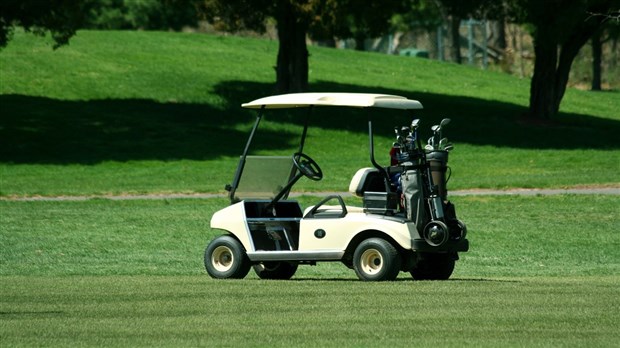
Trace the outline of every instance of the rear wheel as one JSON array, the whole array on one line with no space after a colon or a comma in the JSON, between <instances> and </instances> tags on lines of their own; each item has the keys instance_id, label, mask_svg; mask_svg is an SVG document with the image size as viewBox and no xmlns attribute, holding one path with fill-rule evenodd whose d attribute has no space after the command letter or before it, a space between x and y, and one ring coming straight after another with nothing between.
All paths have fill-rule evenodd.
<instances>
[{"instance_id":1,"label":"rear wheel","mask_svg":"<svg viewBox=\"0 0 620 348\"><path fill-rule=\"evenodd\" d=\"M255 272L259 278L264 279L275 279L284 280L289 279L295 274L298 267L298 263L286 262L264 262L257 264L253 266Z\"/></svg>"},{"instance_id":2,"label":"rear wheel","mask_svg":"<svg viewBox=\"0 0 620 348\"><path fill-rule=\"evenodd\" d=\"M205 267L208 273L211 277L220 279L233 278L244 278L248 273L251 265L243 247L239 241L228 235L224 235L216 238L206 247L204 258Z\"/></svg>"},{"instance_id":3,"label":"rear wheel","mask_svg":"<svg viewBox=\"0 0 620 348\"><path fill-rule=\"evenodd\" d=\"M413 278L417 280L447 280L451 275L455 266L455 258L453 254L440 254L427 254L420 260L418 262L410 272Z\"/></svg>"},{"instance_id":4,"label":"rear wheel","mask_svg":"<svg viewBox=\"0 0 620 348\"><path fill-rule=\"evenodd\" d=\"M395 247L384 239L378 238L369 238L360 243L354 252L353 261L353 267L359 279L367 281L379 281L394 280L397 276L400 270L401 264L401 259L399 254Z\"/></svg>"}]
</instances>

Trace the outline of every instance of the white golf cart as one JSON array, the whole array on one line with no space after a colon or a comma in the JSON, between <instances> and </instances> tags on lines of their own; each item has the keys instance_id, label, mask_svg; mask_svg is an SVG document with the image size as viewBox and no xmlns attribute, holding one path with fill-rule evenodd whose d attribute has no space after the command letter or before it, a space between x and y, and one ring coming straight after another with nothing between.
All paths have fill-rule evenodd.
<instances>
[{"instance_id":1,"label":"white golf cart","mask_svg":"<svg viewBox=\"0 0 620 348\"><path fill-rule=\"evenodd\" d=\"M400 271L410 272L414 279L449 279L459 253L468 250L465 225L456 218L453 207L446 198L445 177L447 150L430 148L422 149L417 134L409 129L410 135L399 145L400 159L388 167L384 167L375 162L371 113L368 114L371 168L362 168L353 177L348 191L363 199L363 207L347 206L339 195L331 195L303 211L297 201L287 199L291 189L303 175L315 181L322 180L323 174L317 163L303 152L310 113L317 108L326 106L414 110L423 108L420 102L399 96L375 94L345 93L296 93L263 98L241 105L259 111L235 174L232 184L226 186L232 204L216 213L211 218L211 227L227 232L208 243L203 260L207 271L212 278L244 278L252 267L261 279L290 279L300 264L313 265L320 261L339 261L354 269L359 279L375 281L395 279ZM299 150L291 156L250 156L249 150L265 110L284 108L308 108L307 117L301 136ZM414 123L417 132L417 119Z\"/></svg>"}]
</instances>

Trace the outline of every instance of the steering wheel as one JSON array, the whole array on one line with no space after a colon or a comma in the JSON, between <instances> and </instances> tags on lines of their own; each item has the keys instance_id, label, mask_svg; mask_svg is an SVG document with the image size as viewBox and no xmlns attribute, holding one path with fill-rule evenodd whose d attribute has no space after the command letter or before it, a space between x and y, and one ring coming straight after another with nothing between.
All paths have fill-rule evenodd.
<instances>
[{"instance_id":1,"label":"steering wheel","mask_svg":"<svg viewBox=\"0 0 620 348\"><path fill-rule=\"evenodd\" d=\"M300 172L311 180L318 181L322 179L323 175L322 171L316 162L304 153L298 152L293 155L293 162L295 166Z\"/></svg>"}]
</instances>

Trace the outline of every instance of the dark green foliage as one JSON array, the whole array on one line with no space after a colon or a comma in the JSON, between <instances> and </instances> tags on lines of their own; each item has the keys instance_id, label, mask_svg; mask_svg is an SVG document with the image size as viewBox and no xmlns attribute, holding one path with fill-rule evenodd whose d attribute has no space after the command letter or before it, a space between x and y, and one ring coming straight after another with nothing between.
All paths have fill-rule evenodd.
<instances>
[{"instance_id":1,"label":"dark green foliage","mask_svg":"<svg viewBox=\"0 0 620 348\"><path fill-rule=\"evenodd\" d=\"M5 47L12 37L14 26L22 27L27 31L31 32L38 35L45 35L46 31L50 33L55 42L55 48L68 43L69 38L75 34L76 30L84 25L85 19L84 13L88 10L90 4L68 0L51 0L47 1L27 0L3 0L0 4L0 48Z\"/></svg>"},{"instance_id":2,"label":"dark green foliage","mask_svg":"<svg viewBox=\"0 0 620 348\"><path fill-rule=\"evenodd\" d=\"M198 11L199 1L194 0L88 0L86 1L92 4L87 20L86 27L90 28L105 29L132 29L155 30L179 30L186 26L196 26L199 18Z\"/></svg>"},{"instance_id":3,"label":"dark green foliage","mask_svg":"<svg viewBox=\"0 0 620 348\"><path fill-rule=\"evenodd\" d=\"M81 1L63 0L51 0L47 1L33 0L3 0L0 4L0 48L5 47L11 39L15 27L22 27L25 31L44 36L48 31L55 42L54 49L67 44L70 38L75 35L76 30L84 28L111 29L140 29L179 30L186 26L196 26L198 21L198 0L85 0Z\"/></svg>"}]
</instances>

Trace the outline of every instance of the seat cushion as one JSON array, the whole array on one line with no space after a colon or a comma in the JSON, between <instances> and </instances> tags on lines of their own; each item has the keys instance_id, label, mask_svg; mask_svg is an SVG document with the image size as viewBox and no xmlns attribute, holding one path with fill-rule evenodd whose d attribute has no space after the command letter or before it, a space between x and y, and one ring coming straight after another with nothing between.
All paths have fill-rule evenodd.
<instances>
[{"instance_id":1,"label":"seat cushion","mask_svg":"<svg viewBox=\"0 0 620 348\"><path fill-rule=\"evenodd\" d=\"M381 192L385 190L385 185L382 176L378 169L368 167L359 169L353 177L350 183L349 190L350 193L358 197L363 197L365 191Z\"/></svg>"}]
</instances>

